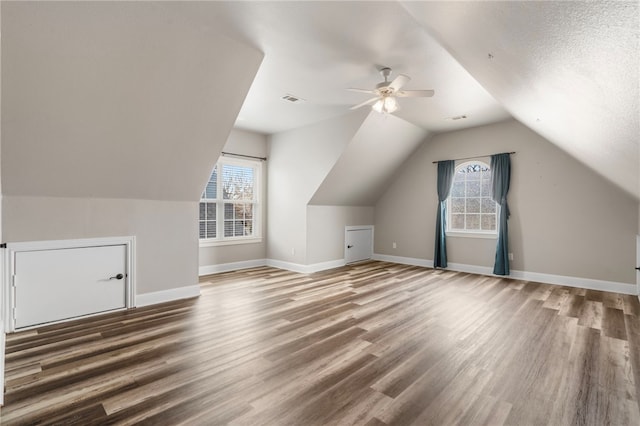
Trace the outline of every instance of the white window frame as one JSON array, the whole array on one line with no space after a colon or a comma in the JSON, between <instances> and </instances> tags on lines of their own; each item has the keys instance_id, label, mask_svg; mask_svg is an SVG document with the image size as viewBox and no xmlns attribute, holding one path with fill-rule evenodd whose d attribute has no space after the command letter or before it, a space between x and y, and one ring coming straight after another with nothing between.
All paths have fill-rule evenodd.
<instances>
[{"instance_id":1,"label":"white window frame","mask_svg":"<svg viewBox=\"0 0 640 426\"><path fill-rule=\"evenodd\" d=\"M451 229L451 216L452 212L451 201L451 192L446 201L447 203L447 208L446 229L445 233L447 237L477 238L496 239L498 235L499 221L499 211L500 207L496 202L496 229L491 231L477 230L469 230ZM490 165L485 161L477 159L465 161L455 166L455 174L462 168L469 166L469 165L478 163L483 165L490 169Z\"/></svg>"},{"instance_id":2,"label":"white window frame","mask_svg":"<svg viewBox=\"0 0 640 426\"><path fill-rule=\"evenodd\" d=\"M218 246L244 244L258 243L262 241L262 205L261 201L262 197L262 162L258 160L245 159L225 157L221 156L212 169L211 174L216 166L218 167L217 186L216 194L218 198L214 199L210 199L202 198L199 203L206 202L215 203L216 207L216 238L199 238L199 243L200 247ZM224 237L224 204L230 201L222 199L222 170L224 165L231 165L254 168L254 179L253 222L253 235L249 236L244 236ZM198 217L198 225L200 222L200 217ZM198 237L200 231L198 226Z\"/></svg>"}]
</instances>

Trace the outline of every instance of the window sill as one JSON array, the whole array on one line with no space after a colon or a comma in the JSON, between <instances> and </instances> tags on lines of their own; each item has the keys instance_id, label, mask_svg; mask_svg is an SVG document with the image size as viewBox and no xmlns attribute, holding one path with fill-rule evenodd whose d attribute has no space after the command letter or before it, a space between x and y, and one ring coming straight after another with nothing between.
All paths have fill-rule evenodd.
<instances>
[{"instance_id":1,"label":"window sill","mask_svg":"<svg viewBox=\"0 0 640 426\"><path fill-rule=\"evenodd\" d=\"M486 233L476 232L478 233L470 232L446 232L446 237L463 238L470 238L493 239L497 239L497 233Z\"/></svg>"},{"instance_id":2,"label":"window sill","mask_svg":"<svg viewBox=\"0 0 640 426\"><path fill-rule=\"evenodd\" d=\"M259 237L255 238L232 239L220 240L199 240L199 247L211 247L232 245L253 244L262 243L262 238Z\"/></svg>"}]
</instances>

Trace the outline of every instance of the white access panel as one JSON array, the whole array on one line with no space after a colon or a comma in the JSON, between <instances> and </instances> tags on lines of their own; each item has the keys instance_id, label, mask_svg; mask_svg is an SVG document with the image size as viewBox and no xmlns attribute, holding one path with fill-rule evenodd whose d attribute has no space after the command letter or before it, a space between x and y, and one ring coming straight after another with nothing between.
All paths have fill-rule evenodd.
<instances>
[{"instance_id":1,"label":"white access panel","mask_svg":"<svg viewBox=\"0 0 640 426\"><path fill-rule=\"evenodd\" d=\"M373 254L373 227L370 226L366 227L347 227L345 231L345 262L350 263L370 259Z\"/></svg>"},{"instance_id":2,"label":"white access panel","mask_svg":"<svg viewBox=\"0 0 640 426\"><path fill-rule=\"evenodd\" d=\"M127 254L126 245L118 245L15 252L13 273L14 317L15 329L96 313L123 308L126 306Z\"/></svg>"}]
</instances>

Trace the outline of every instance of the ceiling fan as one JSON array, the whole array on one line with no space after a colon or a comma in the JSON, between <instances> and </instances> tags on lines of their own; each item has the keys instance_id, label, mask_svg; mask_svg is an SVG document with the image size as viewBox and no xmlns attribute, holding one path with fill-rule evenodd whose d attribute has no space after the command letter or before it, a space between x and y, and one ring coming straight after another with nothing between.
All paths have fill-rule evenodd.
<instances>
[{"instance_id":1,"label":"ceiling fan","mask_svg":"<svg viewBox=\"0 0 640 426\"><path fill-rule=\"evenodd\" d=\"M391 68L386 67L379 70L385 80L377 85L374 90L370 90L354 88L349 88L348 90L364 93L374 94L374 97L350 108L352 110L371 104L374 111L381 113L394 113L398 108L397 97L430 97L434 95L434 90L400 90L404 85L410 81L410 77L400 73L393 81L389 82L388 78L392 71Z\"/></svg>"}]
</instances>

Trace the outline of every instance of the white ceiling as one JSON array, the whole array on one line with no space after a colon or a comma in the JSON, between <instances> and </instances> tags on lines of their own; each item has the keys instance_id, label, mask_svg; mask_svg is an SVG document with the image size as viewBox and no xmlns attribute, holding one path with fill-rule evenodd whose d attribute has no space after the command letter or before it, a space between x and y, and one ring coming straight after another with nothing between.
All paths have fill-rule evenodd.
<instances>
[{"instance_id":1,"label":"white ceiling","mask_svg":"<svg viewBox=\"0 0 640 426\"><path fill-rule=\"evenodd\" d=\"M161 3L171 14L201 24L203 29L219 32L244 40L264 51L265 58L241 110L236 127L268 134L284 131L348 113L350 107L369 98L367 94L348 92L347 87L372 88L383 79L378 71L383 65L393 68L392 78L401 72L412 78L405 89L436 89L434 98L400 99L401 108L395 115L432 132L452 130L503 120L511 117L490 94L396 2L256 2L192 2ZM293 104L279 99L287 93L301 98L306 102ZM466 114L466 120L451 121L446 118Z\"/></svg>"},{"instance_id":2,"label":"white ceiling","mask_svg":"<svg viewBox=\"0 0 640 426\"><path fill-rule=\"evenodd\" d=\"M615 1L586 2L564 1L540 2L403 2L406 8L515 118L636 197L640 199L640 89L640 18L638 1Z\"/></svg>"},{"instance_id":3,"label":"white ceiling","mask_svg":"<svg viewBox=\"0 0 640 426\"><path fill-rule=\"evenodd\" d=\"M638 2L606 1L589 2L437 2L425 1L343 2L176 2L158 4L170 12L169 16L187 19L205 31L221 32L256 46L266 54L239 115L236 127L268 134L287 130L348 113L351 106L367 99L367 95L345 91L347 87L371 88L382 79L377 70L383 65L413 77L406 89L436 89L434 98L401 99L401 109L395 115L431 132L441 132L490 123L514 117L634 196L640 199L638 97L640 36ZM286 93L305 99L304 103L291 104L279 99ZM466 120L451 121L446 118L466 114Z\"/></svg>"}]
</instances>

